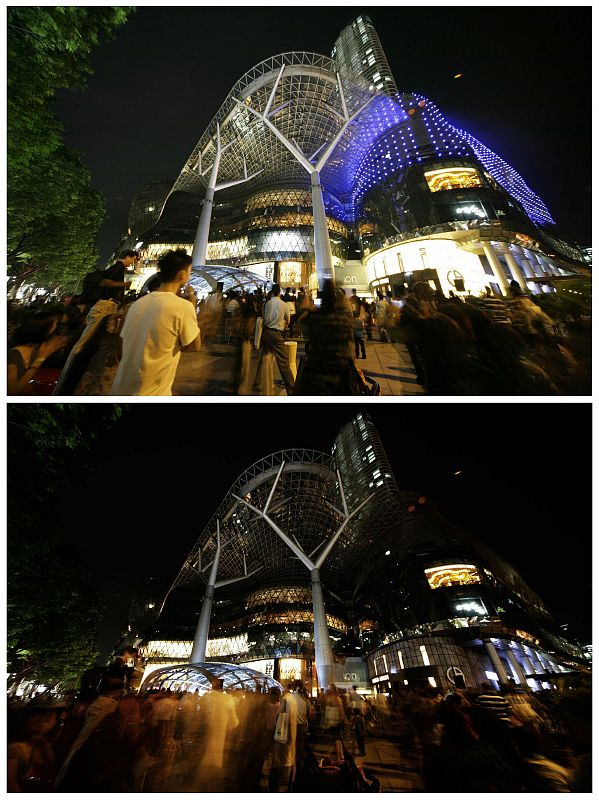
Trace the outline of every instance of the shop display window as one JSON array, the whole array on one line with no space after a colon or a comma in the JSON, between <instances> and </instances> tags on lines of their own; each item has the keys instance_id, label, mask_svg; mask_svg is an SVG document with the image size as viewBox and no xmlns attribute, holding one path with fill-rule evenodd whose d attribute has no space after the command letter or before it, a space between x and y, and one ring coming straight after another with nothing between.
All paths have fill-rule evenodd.
<instances>
[{"instance_id":1,"label":"shop display window","mask_svg":"<svg viewBox=\"0 0 599 800\"><path fill-rule=\"evenodd\" d=\"M431 192L458 189L466 189L482 187L483 183L478 172L475 168L465 167L448 167L425 172L424 175Z\"/></svg>"},{"instance_id":2,"label":"shop display window","mask_svg":"<svg viewBox=\"0 0 599 800\"><path fill-rule=\"evenodd\" d=\"M475 584L483 582L479 571L474 565L462 564L449 564L425 569L425 574L430 587L434 589L445 587Z\"/></svg>"}]
</instances>

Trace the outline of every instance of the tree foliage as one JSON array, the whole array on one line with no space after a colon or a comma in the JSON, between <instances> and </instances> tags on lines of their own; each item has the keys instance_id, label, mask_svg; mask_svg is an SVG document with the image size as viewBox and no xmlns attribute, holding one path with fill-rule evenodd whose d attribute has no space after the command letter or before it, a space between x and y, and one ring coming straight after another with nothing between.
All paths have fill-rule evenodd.
<instances>
[{"instance_id":1,"label":"tree foliage","mask_svg":"<svg viewBox=\"0 0 599 800\"><path fill-rule=\"evenodd\" d=\"M8 408L8 668L13 685L24 678L52 686L59 685L64 689L74 686L82 672L93 664L97 655L95 641L103 610L102 595L94 586L89 572L61 536L60 518L54 507L57 495L63 486L92 466L94 446L108 426L115 424L123 412L122 406L110 406L57 404L50 406L19 404ZM81 532L85 537L85 524L82 520Z\"/></svg>"},{"instance_id":2,"label":"tree foliage","mask_svg":"<svg viewBox=\"0 0 599 800\"><path fill-rule=\"evenodd\" d=\"M54 113L55 94L59 88L80 89L85 88L87 76L92 72L90 58L94 46L109 38L116 28L125 22L130 11L128 7L41 7L13 6L8 8L8 71L7 90L8 134L7 138L8 216L8 270L17 287L24 280L48 287L73 283L97 261L96 237L104 216L103 196L92 188L90 174L77 151L64 145L62 128Z\"/></svg>"}]
</instances>

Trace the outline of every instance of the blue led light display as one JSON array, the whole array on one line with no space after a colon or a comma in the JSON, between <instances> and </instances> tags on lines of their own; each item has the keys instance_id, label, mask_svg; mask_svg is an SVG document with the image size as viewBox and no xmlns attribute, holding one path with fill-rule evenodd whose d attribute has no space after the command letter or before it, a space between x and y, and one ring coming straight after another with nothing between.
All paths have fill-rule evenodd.
<instances>
[{"instance_id":1,"label":"blue led light display","mask_svg":"<svg viewBox=\"0 0 599 800\"><path fill-rule=\"evenodd\" d=\"M392 97L376 96L352 127L350 135L343 139L321 175L323 184L345 202L343 217L346 222L355 221L359 215L361 202L366 192L392 175L415 164L449 158L469 158L478 160L501 187L520 203L532 221L541 225L555 223L546 206L512 167L474 137L448 123L433 102L418 93L402 93Z\"/></svg>"}]
</instances>

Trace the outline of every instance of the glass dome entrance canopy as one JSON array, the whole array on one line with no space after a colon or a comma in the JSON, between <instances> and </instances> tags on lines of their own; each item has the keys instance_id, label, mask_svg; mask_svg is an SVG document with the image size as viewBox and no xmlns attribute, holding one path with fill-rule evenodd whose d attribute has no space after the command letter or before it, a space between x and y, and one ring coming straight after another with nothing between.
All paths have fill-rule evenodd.
<instances>
[{"instance_id":1,"label":"glass dome entrance canopy","mask_svg":"<svg viewBox=\"0 0 599 800\"><path fill-rule=\"evenodd\" d=\"M211 690L215 680L223 680L223 691L242 690L256 692L265 692L272 688L277 688L283 693L283 687L278 681L256 670L243 666L221 662L203 662L199 663L171 666L153 671L147 676L142 685L140 691L160 690L181 691L203 695Z\"/></svg>"}]
</instances>

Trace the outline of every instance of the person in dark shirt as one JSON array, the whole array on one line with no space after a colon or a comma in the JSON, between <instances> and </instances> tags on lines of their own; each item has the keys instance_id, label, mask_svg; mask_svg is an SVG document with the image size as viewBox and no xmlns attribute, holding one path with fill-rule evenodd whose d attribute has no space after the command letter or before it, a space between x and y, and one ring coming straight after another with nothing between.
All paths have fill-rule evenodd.
<instances>
[{"instance_id":1,"label":"person in dark shirt","mask_svg":"<svg viewBox=\"0 0 599 800\"><path fill-rule=\"evenodd\" d=\"M352 354L352 348L354 337L354 325L351 311L343 306L344 297L337 294L334 283L330 280L326 280L321 291L321 305L319 309L308 314L303 321L303 333L306 339L306 357L303 367L299 372L294 391L295 395L346 395L359 394Z\"/></svg>"},{"instance_id":2,"label":"person in dark shirt","mask_svg":"<svg viewBox=\"0 0 599 800\"><path fill-rule=\"evenodd\" d=\"M128 285L125 279L125 273L132 265L136 264L138 256L134 250L125 250L120 253L118 260L104 271L104 276L99 284L102 290L102 299L107 300L114 300L117 302L122 303L124 295L124 289Z\"/></svg>"}]
</instances>

